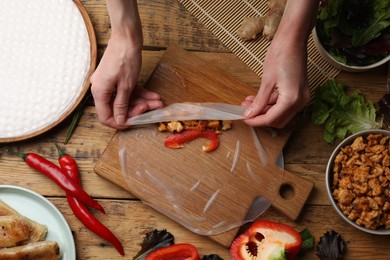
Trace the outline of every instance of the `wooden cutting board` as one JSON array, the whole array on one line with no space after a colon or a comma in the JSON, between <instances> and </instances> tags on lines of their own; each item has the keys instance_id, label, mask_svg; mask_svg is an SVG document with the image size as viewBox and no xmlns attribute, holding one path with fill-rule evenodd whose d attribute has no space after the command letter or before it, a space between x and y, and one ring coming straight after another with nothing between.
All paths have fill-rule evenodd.
<instances>
[{"instance_id":1,"label":"wooden cutting board","mask_svg":"<svg viewBox=\"0 0 390 260\"><path fill-rule=\"evenodd\" d=\"M214 240L226 246L230 245L239 226L243 224L255 198L259 196L263 197L282 213L294 220L298 217L313 187L313 183L277 167L276 160L293 129L293 123L283 129L258 128L254 130L240 121L233 121L233 128L220 135L220 145L216 151L209 153L202 152L201 146L205 140L195 140L181 149L166 149L163 144L166 133L159 133L156 127L137 128L116 132L94 169L96 173L127 190L141 200L196 233L209 236ZM159 93L166 105L178 102L220 102L239 105L246 95L256 95L256 90L233 78L211 64L204 61L177 47L169 47L156 67L145 87ZM261 149L255 143L255 135L259 137ZM119 150L125 159L120 163ZM258 155L263 150L267 156Z\"/></svg>"}]
</instances>

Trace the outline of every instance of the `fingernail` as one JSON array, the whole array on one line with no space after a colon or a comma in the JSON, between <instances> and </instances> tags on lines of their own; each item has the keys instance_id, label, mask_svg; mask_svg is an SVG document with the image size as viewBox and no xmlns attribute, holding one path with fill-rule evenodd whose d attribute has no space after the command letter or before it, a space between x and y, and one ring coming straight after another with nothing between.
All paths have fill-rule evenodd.
<instances>
[{"instance_id":1,"label":"fingernail","mask_svg":"<svg viewBox=\"0 0 390 260\"><path fill-rule=\"evenodd\" d=\"M125 123L126 117L123 115L120 115L116 116L116 123L119 125L121 125Z\"/></svg>"},{"instance_id":2,"label":"fingernail","mask_svg":"<svg viewBox=\"0 0 390 260\"><path fill-rule=\"evenodd\" d=\"M246 109L245 113L244 111L244 116L247 117L251 115L253 110L251 105L248 109Z\"/></svg>"}]
</instances>

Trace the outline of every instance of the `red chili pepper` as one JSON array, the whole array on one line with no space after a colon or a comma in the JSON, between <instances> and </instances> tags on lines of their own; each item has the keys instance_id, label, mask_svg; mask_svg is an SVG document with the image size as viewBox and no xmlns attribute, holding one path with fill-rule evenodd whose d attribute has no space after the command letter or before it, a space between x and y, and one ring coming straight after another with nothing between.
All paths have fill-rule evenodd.
<instances>
[{"instance_id":1,"label":"red chili pepper","mask_svg":"<svg viewBox=\"0 0 390 260\"><path fill-rule=\"evenodd\" d=\"M169 148L179 148L183 147L184 143L185 143L189 142L198 138L205 138L209 139L210 143L208 146L203 146L203 151L208 152L214 151L218 146L219 144L219 139L217 134L212 130L203 130L203 131L196 129L187 129L189 130L184 130L180 132L171 133L166 139L164 143L165 146Z\"/></svg>"},{"instance_id":2,"label":"red chili pepper","mask_svg":"<svg viewBox=\"0 0 390 260\"><path fill-rule=\"evenodd\" d=\"M236 238L233 242L230 248L230 254L234 260L254 259L255 257L260 259L286 259L290 260L295 258L297 254L300 250L302 245L302 239L299 233L293 228L287 225L269 221L261 220L253 223L248 230Z\"/></svg>"},{"instance_id":3,"label":"red chili pepper","mask_svg":"<svg viewBox=\"0 0 390 260\"><path fill-rule=\"evenodd\" d=\"M28 165L32 168L40 172L45 175L51 179L60 187L68 193L75 197L87 205L91 207L99 210L104 213L105 212L102 206L95 200L91 197L76 183L68 176L64 174L58 166L39 155L34 153L30 153L26 154L19 154Z\"/></svg>"},{"instance_id":4,"label":"red chili pepper","mask_svg":"<svg viewBox=\"0 0 390 260\"><path fill-rule=\"evenodd\" d=\"M76 217L80 220L82 224L97 235L104 239L112 244L121 255L124 256L124 251L120 241L112 232L91 214L86 206L79 201L78 199L67 193L66 195L68 203ZM59 154L59 163L64 174L66 174L75 182L81 186L78 168L76 160L72 157L64 153L60 147L56 144L57 149Z\"/></svg>"},{"instance_id":5,"label":"red chili pepper","mask_svg":"<svg viewBox=\"0 0 390 260\"><path fill-rule=\"evenodd\" d=\"M152 252L146 256L145 260L200 260L199 254L197 248L194 246L190 244L184 243L178 243L180 244L175 244L165 247L160 248Z\"/></svg>"}]
</instances>

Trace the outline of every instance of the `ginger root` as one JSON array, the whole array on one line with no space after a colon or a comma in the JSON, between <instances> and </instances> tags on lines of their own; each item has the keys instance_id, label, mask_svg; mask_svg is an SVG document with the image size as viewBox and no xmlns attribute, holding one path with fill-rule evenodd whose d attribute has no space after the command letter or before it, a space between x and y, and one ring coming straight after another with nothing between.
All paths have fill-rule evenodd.
<instances>
[{"instance_id":1,"label":"ginger root","mask_svg":"<svg viewBox=\"0 0 390 260\"><path fill-rule=\"evenodd\" d=\"M269 40L272 40L275 34L279 24L285 8L286 2L286 0L269 0L268 4L269 6L269 10L266 16L263 32L263 36Z\"/></svg>"},{"instance_id":2,"label":"ginger root","mask_svg":"<svg viewBox=\"0 0 390 260\"><path fill-rule=\"evenodd\" d=\"M257 38L259 34L263 33L262 34L267 40L272 40L274 35L275 34L284 11L287 0L269 0L268 2L269 10L266 15L262 16L252 17L245 17L242 22L236 33L243 40L253 40Z\"/></svg>"},{"instance_id":3,"label":"ginger root","mask_svg":"<svg viewBox=\"0 0 390 260\"><path fill-rule=\"evenodd\" d=\"M256 39L259 34L262 33L264 27L265 21L265 17L263 16L259 16L261 17L245 17L242 22L241 26L237 29L237 34L241 39L246 40L251 40Z\"/></svg>"}]
</instances>

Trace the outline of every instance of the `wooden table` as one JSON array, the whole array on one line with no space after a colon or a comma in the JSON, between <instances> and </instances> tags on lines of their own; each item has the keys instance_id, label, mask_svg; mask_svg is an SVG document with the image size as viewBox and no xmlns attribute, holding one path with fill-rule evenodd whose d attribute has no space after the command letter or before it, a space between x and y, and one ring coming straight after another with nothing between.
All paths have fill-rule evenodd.
<instances>
[{"instance_id":1,"label":"wooden table","mask_svg":"<svg viewBox=\"0 0 390 260\"><path fill-rule=\"evenodd\" d=\"M135 197L96 174L93 170L94 166L116 130L103 126L98 122L95 108L92 104L87 107L73 136L67 145L63 144L71 118L66 120L56 128L36 138L21 142L0 145L0 183L25 187L43 195L56 205L66 218L73 232L77 249L77 259L123 259L114 248L85 228L72 213L64 196L64 192L44 176L27 167L19 157L12 152L36 152L56 162L57 152L54 143L59 143L67 153L74 156L79 164L83 188L100 202L106 210L106 216L94 210L95 215L115 233L123 243L126 255L125 259L131 259L139 250L145 232L154 229L166 229L174 235L177 242L187 242L197 246L201 255L218 254L225 259L230 259L228 250L207 238L192 233L163 215L144 205ZM311 180L315 183L315 187L298 221L293 222L273 209L269 210L262 218L290 224L298 230L308 228L318 242L320 236L329 230L336 230L348 243L347 259L387 259L390 254L390 237L365 234L347 225L332 208L326 195L324 178L327 160L336 144L330 145L324 142L321 127L313 125L307 116L302 124L295 131L284 149L285 169ZM138 0L144 32L143 65L139 81L142 85L147 79L168 45L175 44L190 51L222 68L235 77L254 87L259 87L260 78L232 53L181 5L176 0L160 0L154 1ZM377 102L386 91L386 65L370 71L360 74L341 72L336 80L349 85L349 90L360 89L366 98ZM94 26L97 37L100 58L107 44L110 33L110 24L104 0L90 1L83 0ZM305 258L316 259L314 249Z\"/></svg>"}]
</instances>

